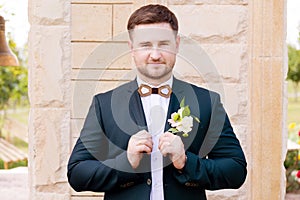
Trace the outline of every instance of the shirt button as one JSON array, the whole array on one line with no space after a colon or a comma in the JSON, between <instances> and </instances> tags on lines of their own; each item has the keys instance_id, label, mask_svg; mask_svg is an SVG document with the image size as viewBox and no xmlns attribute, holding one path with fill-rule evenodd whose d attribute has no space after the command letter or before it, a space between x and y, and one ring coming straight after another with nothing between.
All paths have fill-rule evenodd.
<instances>
[{"instance_id":1,"label":"shirt button","mask_svg":"<svg viewBox=\"0 0 300 200\"><path fill-rule=\"evenodd\" d=\"M147 185L151 185L151 181L152 183L151 179L147 179Z\"/></svg>"}]
</instances>

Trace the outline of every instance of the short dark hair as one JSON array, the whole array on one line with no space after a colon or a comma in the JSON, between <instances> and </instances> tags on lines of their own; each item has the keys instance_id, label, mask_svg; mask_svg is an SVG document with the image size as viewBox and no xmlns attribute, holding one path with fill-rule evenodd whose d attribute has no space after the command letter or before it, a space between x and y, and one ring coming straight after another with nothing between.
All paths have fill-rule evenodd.
<instances>
[{"instance_id":1,"label":"short dark hair","mask_svg":"<svg viewBox=\"0 0 300 200\"><path fill-rule=\"evenodd\" d=\"M178 21L174 13L171 11L166 7L162 5L156 4L155 5L151 4L142 7L133 12L128 20L127 29L129 31L135 28L136 25L144 24L163 23L169 23L173 31L174 30L177 34L178 30Z\"/></svg>"}]
</instances>

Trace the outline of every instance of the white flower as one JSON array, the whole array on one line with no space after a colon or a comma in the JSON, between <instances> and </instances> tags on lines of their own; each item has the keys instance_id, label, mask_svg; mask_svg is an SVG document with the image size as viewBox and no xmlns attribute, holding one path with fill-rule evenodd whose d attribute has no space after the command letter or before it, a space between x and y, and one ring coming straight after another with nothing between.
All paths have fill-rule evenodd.
<instances>
[{"instance_id":1,"label":"white flower","mask_svg":"<svg viewBox=\"0 0 300 200\"><path fill-rule=\"evenodd\" d=\"M167 119L170 124L172 128L168 129L170 130L167 130L175 134L179 132L180 132L184 133L182 135L183 137L187 137L189 132L192 130L193 124L193 119L195 119L199 124L200 122L200 121L197 117L193 116L194 117L190 116L190 110L188 105L184 105L184 99L183 99L180 104L180 107L177 112L172 113L171 115L171 119Z\"/></svg>"},{"instance_id":2,"label":"white flower","mask_svg":"<svg viewBox=\"0 0 300 200\"><path fill-rule=\"evenodd\" d=\"M177 113L175 112L171 114L171 119L168 119L168 121L171 125L171 127L175 127L179 126L181 121L181 116Z\"/></svg>"},{"instance_id":3,"label":"white flower","mask_svg":"<svg viewBox=\"0 0 300 200\"><path fill-rule=\"evenodd\" d=\"M177 126L178 131L185 133L189 133L192 129L193 123L193 118L190 116L185 116L182 120L179 126Z\"/></svg>"},{"instance_id":4,"label":"white flower","mask_svg":"<svg viewBox=\"0 0 300 200\"><path fill-rule=\"evenodd\" d=\"M182 118L183 114L184 107L181 108L177 111L181 118Z\"/></svg>"}]
</instances>

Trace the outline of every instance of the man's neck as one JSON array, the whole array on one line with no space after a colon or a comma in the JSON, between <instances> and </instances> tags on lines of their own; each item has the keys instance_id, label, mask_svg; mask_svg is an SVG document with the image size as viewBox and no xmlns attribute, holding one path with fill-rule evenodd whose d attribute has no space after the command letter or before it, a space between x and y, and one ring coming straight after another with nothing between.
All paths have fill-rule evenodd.
<instances>
[{"instance_id":1,"label":"man's neck","mask_svg":"<svg viewBox=\"0 0 300 200\"><path fill-rule=\"evenodd\" d=\"M137 82L139 87L141 84L145 84L150 86L151 87L158 87L164 85L169 85L172 89L173 81L173 76L172 76L167 80L163 82L159 82L161 83L155 85L145 81L138 76L137 77Z\"/></svg>"},{"instance_id":2,"label":"man's neck","mask_svg":"<svg viewBox=\"0 0 300 200\"><path fill-rule=\"evenodd\" d=\"M150 85L155 86L155 87L163 84L164 83L165 83L171 79L172 75L171 73L170 76L159 79L147 79L146 77L138 75L138 78L142 81Z\"/></svg>"}]
</instances>

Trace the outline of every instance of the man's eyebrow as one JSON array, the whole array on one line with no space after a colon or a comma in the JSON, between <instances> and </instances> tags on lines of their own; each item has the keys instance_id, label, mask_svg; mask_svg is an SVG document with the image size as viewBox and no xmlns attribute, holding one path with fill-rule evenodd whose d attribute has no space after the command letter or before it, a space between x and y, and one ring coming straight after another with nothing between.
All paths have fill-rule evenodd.
<instances>
[{"instance_id":1,"label":"man's eyebrow","mask_svg":"<svg viewBox=\"0 0 300 200\"><path fill-rule=\"evenodd\" d=\"M159 43L170 43L172 41L168 40L161 40L163 41L159 41Z\"/></svg>"},{"instance_id":2,"label":"man's eyebrow","mask_svg":"<svg viewBox=\"0 0 300 200\"><path fill-rule=\"evenodd\" d=\"M147 41L143 41L139 42L139 44L151 44L151 42Z\"/></svg>"},{"instance_id":3,"label":"man's eyebrow","mask_svg":"<svg viewBox=\"0 0 300 200\"><path fill-rule=\"evenodd\" d=\"M162 41L157 41L157 43L169 43L172 41L170 40L160 40ZM139 42L139 44L148 44L153 42L150 41L143 41Z\"/></svg>"}]
</instances>

